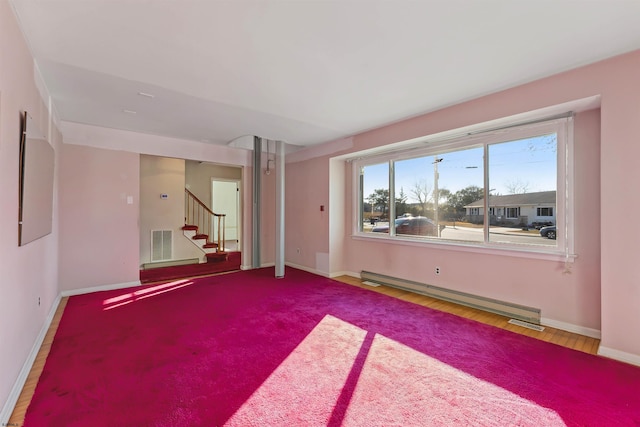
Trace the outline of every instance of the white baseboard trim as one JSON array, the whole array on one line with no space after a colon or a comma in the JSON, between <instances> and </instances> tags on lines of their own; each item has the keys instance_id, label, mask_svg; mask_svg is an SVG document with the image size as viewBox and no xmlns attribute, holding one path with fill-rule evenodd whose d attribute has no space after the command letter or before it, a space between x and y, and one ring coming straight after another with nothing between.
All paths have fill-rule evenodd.
<instances>
[{"instance_id":1,"label":"white baseboard trim","mask_svg":"<svg viewBox=\"0 0 640 427\"><path fill-rule=\"evenodd\" d=\"M9 420L28 377L40 349L54 317L61 300L61 295L58 295L53 304L34 343L30 352L27 357L6 401L0 413L0 425L4 426L8 425Z\"/></svg>"},{"instance_id":2,"label":"white baseboard trim","mask_svg":"<svg viewBox=\"0 0 640 427\"><path fill-rule=\"evenodd\" d=\"M285 262L285 265L290 267L293 268L308 272L314 274L328 278L330 277L329 273L324 272L301 265L289 262Z\"/></svg>"},{"instance_id":3,"label":"white baseboard trim","mask_svg":"<svg viewBox=\"0 0 640 427\"><path fill-rule=\"evenodd\" d=\"M133 287L141 286L141 282L139 280L135 281L115 284L104 285L92 287L83 288L74 290L66 290L61 292L62 297L72 296L85 294L102 291L115 290Z\"/></svg>"},{"instance_id":4,"label":"white baseboard trim","mask_svg":"<svg viewBox=\"0 0 640 427\"><path fill-rule=\"evenodd\" d=\"M285 266L286 266L304 271L321 276L328 278L332 278L344 275L347 275L353 277L360 278L360 274L358 273L348 271L344 271L329 273L324 272L308 267L290 262L285 262ZM261 264L260 268L270 267L274 267L276 263L265 263ZM240 270L250 270L254 268L249 265L241 265Z\"/></svg>"},{"instance_id":5,"label":"white baseboard trim","mask_svg":"<svg viewBox=\"0 0 640 427\"><path fill-rule=\"evenodd\" d=\"M251 265L241 265L239 269L243 271L256 269ZM275 267L275 263L271 262L272 263L263 263L258 267L256 268L264 268L271 267Z\"/></svg>"},{"instance_id":6,"label":"white baseboard trim","mask_svg":"<svg viewBox=\"0 0 640 427\"><path fill-rule=\"evenodd\" d=\"M263 263L258 267L256 268L264 268L271 267L275 267L275 263L273 262L269 262L271 263ZM256 269L251 265L241 265L239 269L243 271L247 270L251 270Z\"/></svg>"},{"instance_id":7,"label":"white baseboard trim","mask_svg":"<svg viewBox=\"0 0 640 427\"><path fill-rule=\"evenodd\" d=\"M346 275L346 276L353 277L359 279L361 278L360 273L353 272L349 271L341 271L339 272L335 272L330 274L330 277L333 278Z\"/></svg>"},{"instance_id":8,"label":"white baseboard trim","mask_svg":"<svg viewBox=\"0 0 640 427\"><path fill-rule=\"evenodd\" d=\"M564 322L542 317L540 321L542 325L578 334L597 339L601 339L601 331L594 329L580 326Z\"/></svg>"},{"instance_id":9,"label":"white baseboard trim","mask_svg":"<svg viewBox=\"0 0 640 427\"><path fill-rule=\"evenodd\" d=\"M640 366L640 355L625 352L606 347L600 346L598 350L598 355L616 360L634 365Z\"/></svg>"},{"instance_id":10,"label":"white baseboard trim","mask_svg":"<svg viewBox=\"0 0 640 427\"><path fill-rule=\"evenodd\" d=\"M290 262L285 262L285 266L286 266L304 271L324 277L329 278L333 278L345 275L348 276L360 279L361 277L360 272L345 271L341 271L330 273L323 272L309 267ZM266 264L262 264L261 267L271 267L276 265L273 263ZM241 269L244 270L252 269L252 266L241 266Z\"/></svg>"}]
</instances>

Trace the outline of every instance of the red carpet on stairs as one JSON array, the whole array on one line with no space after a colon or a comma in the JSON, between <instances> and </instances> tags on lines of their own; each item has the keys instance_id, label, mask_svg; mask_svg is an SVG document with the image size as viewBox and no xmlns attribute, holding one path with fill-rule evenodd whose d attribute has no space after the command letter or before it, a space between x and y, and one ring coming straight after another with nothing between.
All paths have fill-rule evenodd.
<instances>
[{"instance_id":1,"label":"red carpet on stairs","mask_svg":"<svg viewBox=\"0 0 640 427\"><path fill-rule=\"evenodd\" d=\"M226 261L202 263L203 264L193 264L149 269L140 271L140 279L141 283L148 283L188 277L202 276L216 273L240 270L241 258L241 252L229 252L228 257Z\"/></svg>"}]
</instances>

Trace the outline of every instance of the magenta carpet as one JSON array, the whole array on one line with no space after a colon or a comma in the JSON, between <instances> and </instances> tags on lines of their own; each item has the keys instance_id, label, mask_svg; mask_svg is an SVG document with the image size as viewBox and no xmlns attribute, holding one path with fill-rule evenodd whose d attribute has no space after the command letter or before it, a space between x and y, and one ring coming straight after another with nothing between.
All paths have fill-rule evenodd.
<instances>
[{"instance_id":1,"label":"magenta carpet","mask_svg":"<svg viewBox=\"0 0 640 427\"><path fill-rule=\"evenodd\" d=\"M25 426L379 426L640 426L640 368L582 353L288 268L284 279L273 279L273 269L264 269L71 297L25 420Z\"/></svg>"}]
</instances>

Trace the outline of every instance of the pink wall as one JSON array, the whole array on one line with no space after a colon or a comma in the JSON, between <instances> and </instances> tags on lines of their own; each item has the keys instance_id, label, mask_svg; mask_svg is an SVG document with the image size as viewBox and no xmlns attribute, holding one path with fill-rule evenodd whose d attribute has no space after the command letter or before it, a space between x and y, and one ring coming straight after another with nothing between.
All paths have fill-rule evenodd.
<instances>
[{"instance_id":1,"label":"pink wall","mask_svg":"<svg viewBox=\"0 0 640 427\"><path fill-rule=\"evenodd\" d=\"M638 124L640 120L640 53L617 58L601 66L601 73L607 76L607 88L602 100L601 198L602 232L601 239L602 267L602 344L609 354L625 357L616 351L640 355L640 339L631 340L629 332L640 330L640 271L637 264L640 251L640 231L626 220L640 212L640 195L636 189L640 178L640 170L637 165L637 160L640 156L640 145L638 141Z\"/></svg>"},{"instance_id":2,"label":"pink wall","mask_svg":"<svg viewBox=\"0 0 640 427\"><path fill-rule=\"evenodd\" d=\"M309 268L318 272L329 274L329 190L330 186L328 160L324 158L304 162L287 163L285 175L286 184L285 191L285 259L288 263ZM325 205L325 211L320 210L321 205Z\"/></svg>"},{"instance_id":3,"label":"pink wall","mask_svg":"<svg viewBox=\"0 0 640 427\"><path fill-rule=\"evenodd\" d=\"M62 148L60 175L60 270L59 281L61 290L70 290L96 286L139 282L139 215L140 163L139 154L64 144ZM128 204L128 197L133 203Z\"/></svg>"},{"instance_id":4,"label":"pink wall","mask_svg":"<svg viewBox=\"0 0 640 427\"><path fill-rule=\"evenodd\" d=\"M583 114L576 119L576 251L579 256L573 265L572 274L563 274L560 262L463 252L439 247L415 247L353 239L349 236L352 225L351 172L347 173L342 185L346 185L345 220L348 224L344 239L344 268L349 271L371 270L542 308L542 317L557 325L591 334L602 331L601 353L640 364L640 340L629 339L629 331L640 328L640 273L634 263L640 250L640 232L621 219L640 211L640 196L628 190L640 179L640 170L635 164L640 150L636 127L640 117L640 85L637 77L640 73L640 50L628 54L497 93L355 136L351 148L338 147L333 156L341 155L539 109L597 95L601 96L600 123L596 111ZM291 251L303 240L308 252L324 252L330 245L328 233L302 232L305 226L300 219L290 220L293 212L297 218L316 218L316 203L310 203L311 194L327 194L336 184L333 175L327 179L330 155L315 147L301 154L294 154L287 165L287 194L295 195L287 199L287 261L315 269L314 256L301 257ZM317 218L317 230L326 230L329 218ZM432 268L437 263L445 272L436 278ZM310 174L321 177L310 186Z\"/></svg>"},{"instance_id":5,"label":"pink wall","mask_svg":"<svg viewBox=\"0 0 640 427\"><path fill-rule=\"evenodd\" d=\"M33 61L8 2L0 0L0 190L0 300L2 311L0 318L0 408L4 406L27 358L41 330L59 292L57 284L58 260L58 206L57 175L59 168L60 134L54 126L48 135L50 117L45 106L46 94L40 95L34 79ZM52 233L21 247L18 246L18 166L21 112L26 111L32 116L42 133L46 134L56 153L56 161L54 181L54 208ZM0 418L5 415L3 408Z\"/></svg>"}]
</instances>

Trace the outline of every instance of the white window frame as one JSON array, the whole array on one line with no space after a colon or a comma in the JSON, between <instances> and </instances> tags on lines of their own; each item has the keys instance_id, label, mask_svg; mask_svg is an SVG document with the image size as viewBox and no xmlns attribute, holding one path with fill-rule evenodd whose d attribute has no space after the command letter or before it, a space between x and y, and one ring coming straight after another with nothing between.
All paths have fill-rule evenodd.
<instances>
[{"instance_id":1,"label":"white window frame","mask_svg":"<svg viewBox=\"0 0 640 427\"><path fill-rule=\"evenodd\" d=\"M553 217L553 207L537 207L536 210L536 216L539 217ZM546 210L547 212L551 211L550 212L548 215L545 215L541 214L542 210Z\"/></svg>"},{"instance_id":2,"label":"white window frame","mask_svg":"<svg viewBox=\"0 0 640 427\"><path fill-rule=\"evenodd\" d=\"M518 219L520 215L520 207L506 207L505 210L505 217L508 219ZM512 215L512 210L516 211L515 212L515 216Z\"/></svg>"},{"instance_id":3,"label":"white window frame","mask_svg":"<svg viewBox=\"0 0 640 427\"><path fill-rule=\"evenodd\" d=\"M356 239L383 239L395 244L418 246L438 247L463 251L485 252L537 258L570 261L574 260L574 237L573 228L574 220L573 161L573 113L565 113L562 118L540 119L524 124L510 124L496 130L478 130L471 134L443 139L424 137L412 141L414 149L394 150L381 154L357 158L353 162L354 183L360 183L360 174L364 166L389 162L389 181L390 201L395 200L394 171L394 162L411 158L437 155L449 151L454 151L482 146L485 154L485 191L488 183L488 146L492 144L524 139L550 133L557 133L557 143L556 226L559 231L554 247L531 246L489 241L489 218L485 214L485 241L478 244L435 238L426 238L397 237L391 220L389 233L369 233L362 230L363 221L360 206L362 199L361 189L359 185L354 186L354 211L356 215L352 237ZM389 218L395 218L395 212L390 209ZM488 211L488 201L486 197L484 211ZM422 146L416 149L415 142L420 142ZM390 208L396 208L394 203L390 203Z\"/></svg>"}]
</instances>

